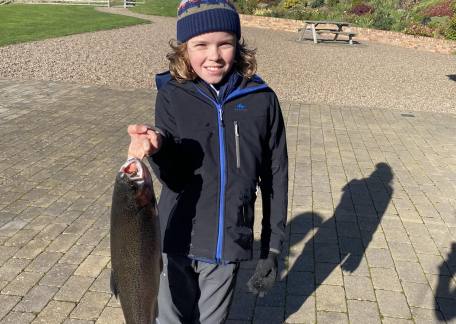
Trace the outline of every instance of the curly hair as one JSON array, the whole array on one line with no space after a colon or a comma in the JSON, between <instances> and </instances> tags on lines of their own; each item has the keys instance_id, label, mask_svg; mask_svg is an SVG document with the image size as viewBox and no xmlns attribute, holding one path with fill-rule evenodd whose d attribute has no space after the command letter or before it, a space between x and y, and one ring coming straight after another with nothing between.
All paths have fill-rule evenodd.
<instances>
[{"instance_id":1,"label":"curly hair","mask_svg":"<svg viewBox=\"0 0 456 324\"><path fill-rule=\"evenodd\" d=\"M169 61L169 69L173 78L180 82L197 79L197 75L192 68L188 57L187 48L187 43L181 43L175 40L170 40L169 44L172 50L166 56ZM236 47L236 53L234 63L234 67L244 78L251 79L257 70L256 53L256 49L251 49L247 47L243 39L237 42Z\"/></svg>"}]
</instances>

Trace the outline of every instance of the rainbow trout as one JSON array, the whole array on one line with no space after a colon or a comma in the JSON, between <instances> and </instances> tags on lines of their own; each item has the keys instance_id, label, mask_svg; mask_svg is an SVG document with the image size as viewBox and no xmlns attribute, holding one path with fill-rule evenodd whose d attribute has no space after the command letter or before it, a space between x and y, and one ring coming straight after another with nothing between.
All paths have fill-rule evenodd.
<instances>
[{"instance_id":1,"label":"rainbow trout","mask_svg":"<svg viewBox=\"0 0 456 324\"><path fill-rule=\"evenodd\" d=\"M151 174L145 164L138 159L132 158L123 164L115 180L112 201L110 234L112 271L111 276L111 291L120 301L126 324L154 324L157 312L157 297L159 286L159 278L162 268L162 264L160 248L160 230L155 197L153 189Z\"/></svg>"}]
</instances>

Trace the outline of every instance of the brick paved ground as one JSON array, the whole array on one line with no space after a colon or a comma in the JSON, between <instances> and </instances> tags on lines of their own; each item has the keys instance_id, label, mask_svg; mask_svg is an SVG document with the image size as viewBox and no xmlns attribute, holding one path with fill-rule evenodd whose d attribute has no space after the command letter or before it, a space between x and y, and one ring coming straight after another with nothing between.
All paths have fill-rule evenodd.
<instances>
[{"instance_id":1,"label":"brick paved ground","mask_svg":"<svg viewBox=\"0 0 456 324\"><path fill-rule=\"evenodd\" d=\"M309 105L283 102L290 158L290 186L289 223L280 279L272 292L264 298L256 298L245 291L245 283L255 265L254 261L242 265L229 323L442 323L456 323L456 184L456 115L416 112L411 115L389 110ZM109 209L115 172L125 158L128 141L125 125L136 122L152 122L154 94L151 90L118 91L106 88L54 82L0 80L0 323L122 323L122 312L109 291Z\"/></svg>"}]
</instances>

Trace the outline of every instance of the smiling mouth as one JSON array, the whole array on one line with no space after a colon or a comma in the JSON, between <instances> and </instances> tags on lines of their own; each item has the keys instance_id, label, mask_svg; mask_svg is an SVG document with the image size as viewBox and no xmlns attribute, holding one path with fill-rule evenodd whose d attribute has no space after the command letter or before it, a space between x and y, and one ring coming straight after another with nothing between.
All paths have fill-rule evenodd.
<instances>
[{"instance_id":1,"label":"smiling mouth","mask_svg":"<svg viewBox=\"0 0 456 324\"><path fill-rule=\"evenodd\" d=\"M221 67L205 67L206 69L210 71L215 71L213 72L221 70L223 68Z\"/></svg>"}]
</instances>

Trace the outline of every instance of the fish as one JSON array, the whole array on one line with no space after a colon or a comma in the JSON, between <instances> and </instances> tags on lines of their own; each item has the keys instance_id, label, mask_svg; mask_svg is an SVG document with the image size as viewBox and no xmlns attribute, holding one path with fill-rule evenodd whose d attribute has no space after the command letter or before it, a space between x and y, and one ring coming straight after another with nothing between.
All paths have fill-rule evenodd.
<instances>
[{"instance_id":1,"label":"fish","mask_svg":"<svg viewBox=\"0 0 456 324\"><path fill-rule=\"evenodd\" d=\"M149 324L154 323L158 313L157 300L160 274L163 268L160 243L160 227L151 173L145 163L136 158L129 158L121 167L115 179L112 198L110 226L111 269L111 291L120 302L126 324Z\"/></svg>"}]
</instances>

